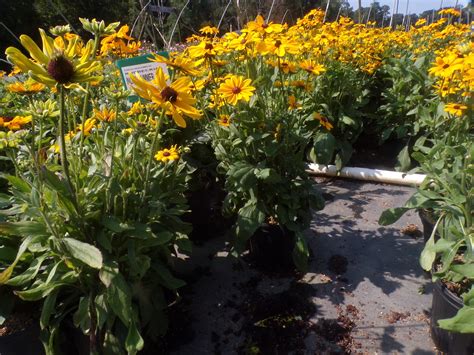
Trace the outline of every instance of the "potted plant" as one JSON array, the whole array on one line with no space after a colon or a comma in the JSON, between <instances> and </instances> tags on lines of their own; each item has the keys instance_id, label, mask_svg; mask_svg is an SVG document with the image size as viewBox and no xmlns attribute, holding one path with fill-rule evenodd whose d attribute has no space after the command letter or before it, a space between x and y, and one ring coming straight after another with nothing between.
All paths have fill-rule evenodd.
<instances>
[{"instance_id":1,"label":"potted plant","mask_svg":"<svg viewBox=\"0 0 474 355\"><path fill-rule=\"evenodd\" d=\"M434 342L440 350L450 353L469 354L474 348L474 255L473 251L474 239L474 229L472 223L474 160L474 146L468 134L462 138L457 134L458 143L448 132L445 138L430 142L429 149L424 149L425 153L414 154L427 176L424 182L407 202L405 206L384 211L379 222L384 225L391 224L409 209L423 209L423 213L436 222L432 226L427 220L423 225L431 230L420 258L420 263L424 270L431 272L434 283L433 300L431 318L431 332ZM460 123L463 127L468 120ZM414 146L419 149L424 147Z\"/></svg>"},{"instance_id":2,"label":"potted plant","mask_svg":"<svg viewBox=\"0 0 474 355\"><path fill-rule=\"evenodd\" d=\"M275 54L275 48L270 49L270 44L280 39L287 40L281 32L284 27L274 24L268 25L276 31L272 36L260 32L252 26L260 26L263 20L260 16L256 21L248 24L248 29L237 39L230 35L226 38L203 38L201 43L187 48L187 55L202 63L209 75L202 84L204 88L199 94L200 101L205 103L203 110L208 122L207 129L219 164L218 171L225 175L225 189L227 193L224 203L224 210L238 215L234 226L235 240L234 245L236 254L240 254L248 247L255 260L264 267L273 269L281 267L294 269L295 264L301 271L306 268L308 250L302 232L309 227L313 210L322 209L323 201L305 170L305 151L314 130L331 128L330 122L314 112L314 105L303 106L304 102L310 102L311 98L305 89L287 84L291 79L310 80L324 70L319 64L319 71L310 73L302 69L296 74L287 71L288 61L283 55ZM234 51L228 51L226 47L238 41L245 44ZM296 46L290 43L287 48L289 54L295 54ZM233 63L233 68L228 68L222 63ZM266 50L259 46L259 41L267 45Z\"/></svg>"},{"instance_id":3,"label":"potted plant","mask_svg":"<svg viewBox=\"0 0 474 355\"><path fill-rule=\"evenodd\" d=\"M1 174L10 184L8 193L1 196L1 209L0 236L14 253L8 262L0 263L0 285L8 285L20 299L28 301L41 301L42 305L39 318L44 346L47 353L57 353L62 346L61 338L71 339L72 347L90 353L136 353L144 347L144 338L156 338L166 330L166 307L177 299L177 289L185 283L173 276L171 262L176 251L189 252L188 227L180 218L187 209L185 196L187 168L181 157L185 150L161 140L166 130L173 127L173 118L183 120L173 98L184 96L191 104L187 113L197 119L201 114L191 106L193 101L186 88L189 79L181 77L181 92L172 82L160 89L169 95L156 95L155 103L128 110L126 100L128 93L116 86L117 76L101 77L102 64L96 55L100 36L113 34L116 25L106 26L101 22L83 20L84 27L95 34L95 40L84 43L75 35L62 33L54 38L40 30L44 48L40 48L27 36L21 36L21 42L35 60L28 58L15 48L6 49L9 59L35 80L49 87L49 100L32 100L30 107L22 108L28 119L18 119L18 130L3 124L1 129L16 138L2 147L15 166L15 174ZM137 92L147 84L138 76L134 81ZM86 337L67 333L76 327Z\"/></svg>"}]
</instances>

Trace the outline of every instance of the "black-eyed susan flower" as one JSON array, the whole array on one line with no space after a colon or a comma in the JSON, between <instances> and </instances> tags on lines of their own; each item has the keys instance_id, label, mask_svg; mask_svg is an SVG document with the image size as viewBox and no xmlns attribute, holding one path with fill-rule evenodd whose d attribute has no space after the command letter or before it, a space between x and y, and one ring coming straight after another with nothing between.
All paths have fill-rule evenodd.
<instances>
[{"instance_id":1,"label":"black-eyed susan flower","mask_svg":"<svg viewBox=\"0 0 474 355\"><path fill-rule=\"evenodd\" d=\"M159 63L164 63L168 66L186 75L190 75L195 76L201 74L201 70L197 68L202 61L192 61L182 56L173 56L170 58L166 58L160 55L155 54L153 59L150 60Z\"/></svg>"},{"instance_id":2,"label":"black-eyed susan flower","mask_svg":"<svg viewBox=\"0 0 474 355\"><path fill-rule=\"evenodd\" d=\"M64 49L60 47L54 39L46 35L45 30L39 29L42 40L42 51L29 36L25 35L20 36L20 41L25 48L30 53L31 59L27 58L19 49L12 47L7 48L5 52L9 61L19 67L23 72L27 73L36 81L44 84L48 86L53 86L60 84L69 87L74 84L96 81L100 81L101 77L94 74L102 67L98 61L91 60L91 56L93 49L93 41L89 41L82 51L81 55L77 57L76 50L78 40L69 41Z\"/></svg>"},{"instance_id":3,"label":"black-eyed susan flower","mask_svg":"<svg viewBox=\"0 0 474 355\"><path fill-rule=\"evenodd\" d=\"M252 32L256 32L261 34L265 34L278 33L282 32L284 28L284 26L280 24L275 24L271 22L267 23L261 15L258 15L255 20L256 21L251 21L247 23L247 29L245 29L245 31Z\"/></svg>"},{"instance_id":4,"label":"black-eyed susan flower","mask_svg":"<svg viewBox=\"0 0 474 355\"><path fill-rule=\"evenodd\" d=\"M442 57L437 57L436 60L435 66L429 69L429 73L435 76L446 78L450 77L454 72L463 68L463 63L462 59L458 58L455 54Z\"/></svg>"},{"instance_id":5,"label":"black-eyed susan flower","mask_svg":"<svg viewBox=\"0 0 474 355\"><path fill-rule=\"evenodd\" d=\"M90 135L92 130L97 127L97 120L94 118L87 118L84 123L84 128L83 132L84 136L88 136ZM82 132L83 126L82 124L79 124L76 128L77 130Z\"/></svg>"},{"instance_id":6,"label":"black-eyed susan flower","mask_svg":"<svg viewBox=\"0 0 474 355\"><path fill-rule=\"evenodd\" d=\"M137 101L138 102L133 103L132 107L127 111L127 115L130 116L136 115L141 113L144 107L144 106L141 102Z\"/></svg>"},{"instance_id":7,"label":"black-eyed susan flower","mask_svg":"<svg viewBox=\"0 0 474 355\"><path fill-rule=\"evenodd\" d=\"M230 125L231 121L231 120L230 116L226 114L221 114L223 115L220 115L218 120L218 124L223 127L228 127Z\"/></svg>"},{"instance_id":8,"label":"black-eyed susan flower","mask_svg":"<svg viewBox=\"0 0 474 355\"><path fill-rule=\"evenodd\" d=\"M116 112L113 110L106 107L102 108L104 109L99 110L94 108L93 110L93 114L92 118L98 119L98 120L107 122L111 122L116 119Z\"/></svg>"},{"instance_id":9,"label":"black-eyed susan flower","mask_svg":"<svg viewBox=\"0 0 474 355\"><path fill-rule=\"evenodd\" d=\"M307 72L314 75L319 75L325 71L325 69L323 65L319 64L314 61L310 59L308 60L303 60L300 64L300 68L301 68Z\"/></svg>"},{"instance_id":10,"label":"black-eyed susan flower","mask_svg":"<svg viewBox=\"0 0 474 355\"><path fill-rule=\"evenodd\" d=\"M42 91L45 89L45 85L42 84L35 81L30 78L24 82L17 82L7 85L7 90L11 92L20 94L25 95L29 95L37 93Z\"/></svg>"},{"instance_id":11,"label":"black-eyed susan flower","mask_svg":"<svg viewBox=\"0 0 474 355\"><path fill-rule=\"evenodd\" d=\"M11 117L7 116L1 117L0 115L0 127L3 127L11 131L16 131L20 129L25 125L31 122L32 120L32 116L30 115L28 116L17 116Z\"/></svg>"},{"instance_id":12,"label":"black-eyed susan flower","mask_svg":"<svg viewBox=\"0 0 474 355\"><path fill-rule=\"evenodd\" d=\"M155 158L157 160L165 163L170 162L172 162L179 159L179 151L177 147L177 145L172 145L169 149L167 148L161 150L156 153Z\"/></svg>"},{"instance_id":13,"label":"black-eyed susan flower","mask_svg":"<svg viewBox=\"0 0 474 355\"><path fill-rule=\"evenodd\" d=\"M251 79L246 79L242 76L232 75L221 84L218 90L219 95L228 103L235 106L238 102L243 101L248 102L252 96L255 90L255 87L251 86Z\"/></svg>"},{"instance_id":14,"label":"black-eyed susan flower","mask_svg":"<svg viewBox=\"0 0 474 355\"><path fill-rule=\"evenodd\" d=\"M133 88L137 94L141 97L151 101L157 106L165 110L166 114L171 115L175 123L181 127L186 127L186 123L183 116L187 116L193 119L200 119L202 116L201 112L194 107L196 100L191 94L191 81L189 77L180 77L168 86L167 79L161 67L156 70L155 78L149 83L138 74L130 76L133 83Z\"/></svg>"},{"instance_id":15,"label":"black-eyed susan flower","mask_svg":"<svg viewBox=\"0 0 474 355\"><path fill-rule=\"evenodd\" d=\"M462 116L465 111L467 110L467 106L462 104L456 103L449 103L445 105L444 110L448 113L458 117Z\"/></svg>"},{"instance_id":16,"label":"black-eyed susan flower","mask_svg":"<svg viewBox=\"0 0 474 355\"><path fill-rule=\"evenodd\" d=\"M288 98L288 109L290 110L294 110L299 109L303 106L299 103L298 104L296 97L294 95L290 95Z\"/></svg>"},{"instance_id":17,"label":"black-eyed susan flower","mask_svg":"<svg viewBox=\"0 0 474 355\"><path fill-rule=\"evenodd\" d=\"M318 120L323 127L329 131L332 130L333 126L326 117L323 116L319 113L315 113L314 112L313 117Z\"/></svg>"},{"instance_id":18,"label":"black-eyed susan flower","mask_svg":"<svg viewBox=\"0 0 474 355\"><path fill-rule=\"evenodd\" d=\"M201 57L210 58L215 56L218 54L219 48L218 44L213 42L210 40L203 40L205 41L201 41L198 45L187 47L187 51L192 59L203 58Z\"/></svg>"},{"instance_id":19,"label":"black-eyed susan flower","mask_svg":"<svg viewBox=\"0 0 474 355\"><path fill-rule=\"evenodd\" d=\"M206 26L202 28L199 31L201 34L211 36L217 35L219 33L219 29L217 27L211 26Z\"/></svg>"}]
</instances>

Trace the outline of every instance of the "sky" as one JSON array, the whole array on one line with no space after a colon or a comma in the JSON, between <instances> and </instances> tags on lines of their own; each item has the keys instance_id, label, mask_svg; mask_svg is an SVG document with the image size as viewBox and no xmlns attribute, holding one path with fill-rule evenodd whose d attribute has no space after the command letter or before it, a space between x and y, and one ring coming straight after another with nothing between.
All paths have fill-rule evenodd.
<instances>
[{"instance_id":1,"label":"sky","mask_svg":"<svg viewBox=\"0 0 474 355\"><path fill-rule=\"evenodd\" d=\"M408 13L418 13L435 8L439 8L442 1L443 3L443 7L455 6L456 0L409 0L409 6ZM399 0L399 4L398 13L404 13L406 8L407 0ZM388 5L392 8L394 0L377 0L381 6ZM358 0L348 0L353 9L357 9L358 5ZM362 0L362 7L369 7L373 0ZM466 6L469 0L459 0L458 3L460 5Z\"/></svg>"}]
</instances>

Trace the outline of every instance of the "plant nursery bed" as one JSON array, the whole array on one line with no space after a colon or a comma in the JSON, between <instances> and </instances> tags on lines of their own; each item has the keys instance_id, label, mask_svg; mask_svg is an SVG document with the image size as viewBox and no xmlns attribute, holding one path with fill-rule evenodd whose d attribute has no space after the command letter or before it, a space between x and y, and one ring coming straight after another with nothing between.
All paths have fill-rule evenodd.
<instances>
[{"instance_id":1,"label":"plant nursery bed","mask_svg":"<svg viewBox=\"0 0 474 355\"><path fill-rule=\"evenodd\" d=\"M311 229L305 233L312 254L308 274L263 272L251 267L244 258L239 260L228 256L230 247L226 238L217 238L195 248L191 260L177 259L176 265L181 277L188 282L182 299L171 312L170 329L164 344L165 354L242 354L385 353L435 354L435 349L429 335L429 317L432 287L418 263L418 258L423 246L423 238L420 233L411 233L417 226L421 231L422 225L416 212L408 213L391 227L380 227L377 222L381 212L390 207L403 205L413 192L413 188L346 180L336 180L317 178L316 187L322 189L327 202L324 210L315 212Z\"/></svg>"}]
</instances>

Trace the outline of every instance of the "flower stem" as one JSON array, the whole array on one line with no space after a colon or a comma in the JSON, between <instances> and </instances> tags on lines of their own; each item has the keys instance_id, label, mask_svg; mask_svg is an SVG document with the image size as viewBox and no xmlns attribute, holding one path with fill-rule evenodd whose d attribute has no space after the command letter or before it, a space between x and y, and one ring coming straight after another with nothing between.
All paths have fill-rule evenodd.
<instances>
[{"instance_id":1,"label":"flower stem","mask_svg":"<svg viewBox=\"0 0 474 355\"><path fill-rule=\"evenodd\" d=\"M164 116L165 110L163 109L159 119L157 123L156 124L156 129L155 134L153 138L152 144L150 148L150 153L148 159L146 171L145 178L143 193L143 202L146 203L146 197L148 193L149 183L150 178L151 166L156 148L161 127ZM142 209L141 211L145 210L146 209Z\"/></svg>"},{"instance_id":2,"label":"flower stem","mask_svg":"<svg viewBox=\"0 0 474 355\"><path fill-rule=\"evenodd\" d=\"M60 114L58 126L58 137L60 148L60 158L64 173L70 192L73 197L73 201L77 206L77 202L75 198L75 192L71 182L68 163L67 159L65 141L64 133L65 109L65 95L63 86L59 86L60 94Z\"/></svg>"}]
</instances>

